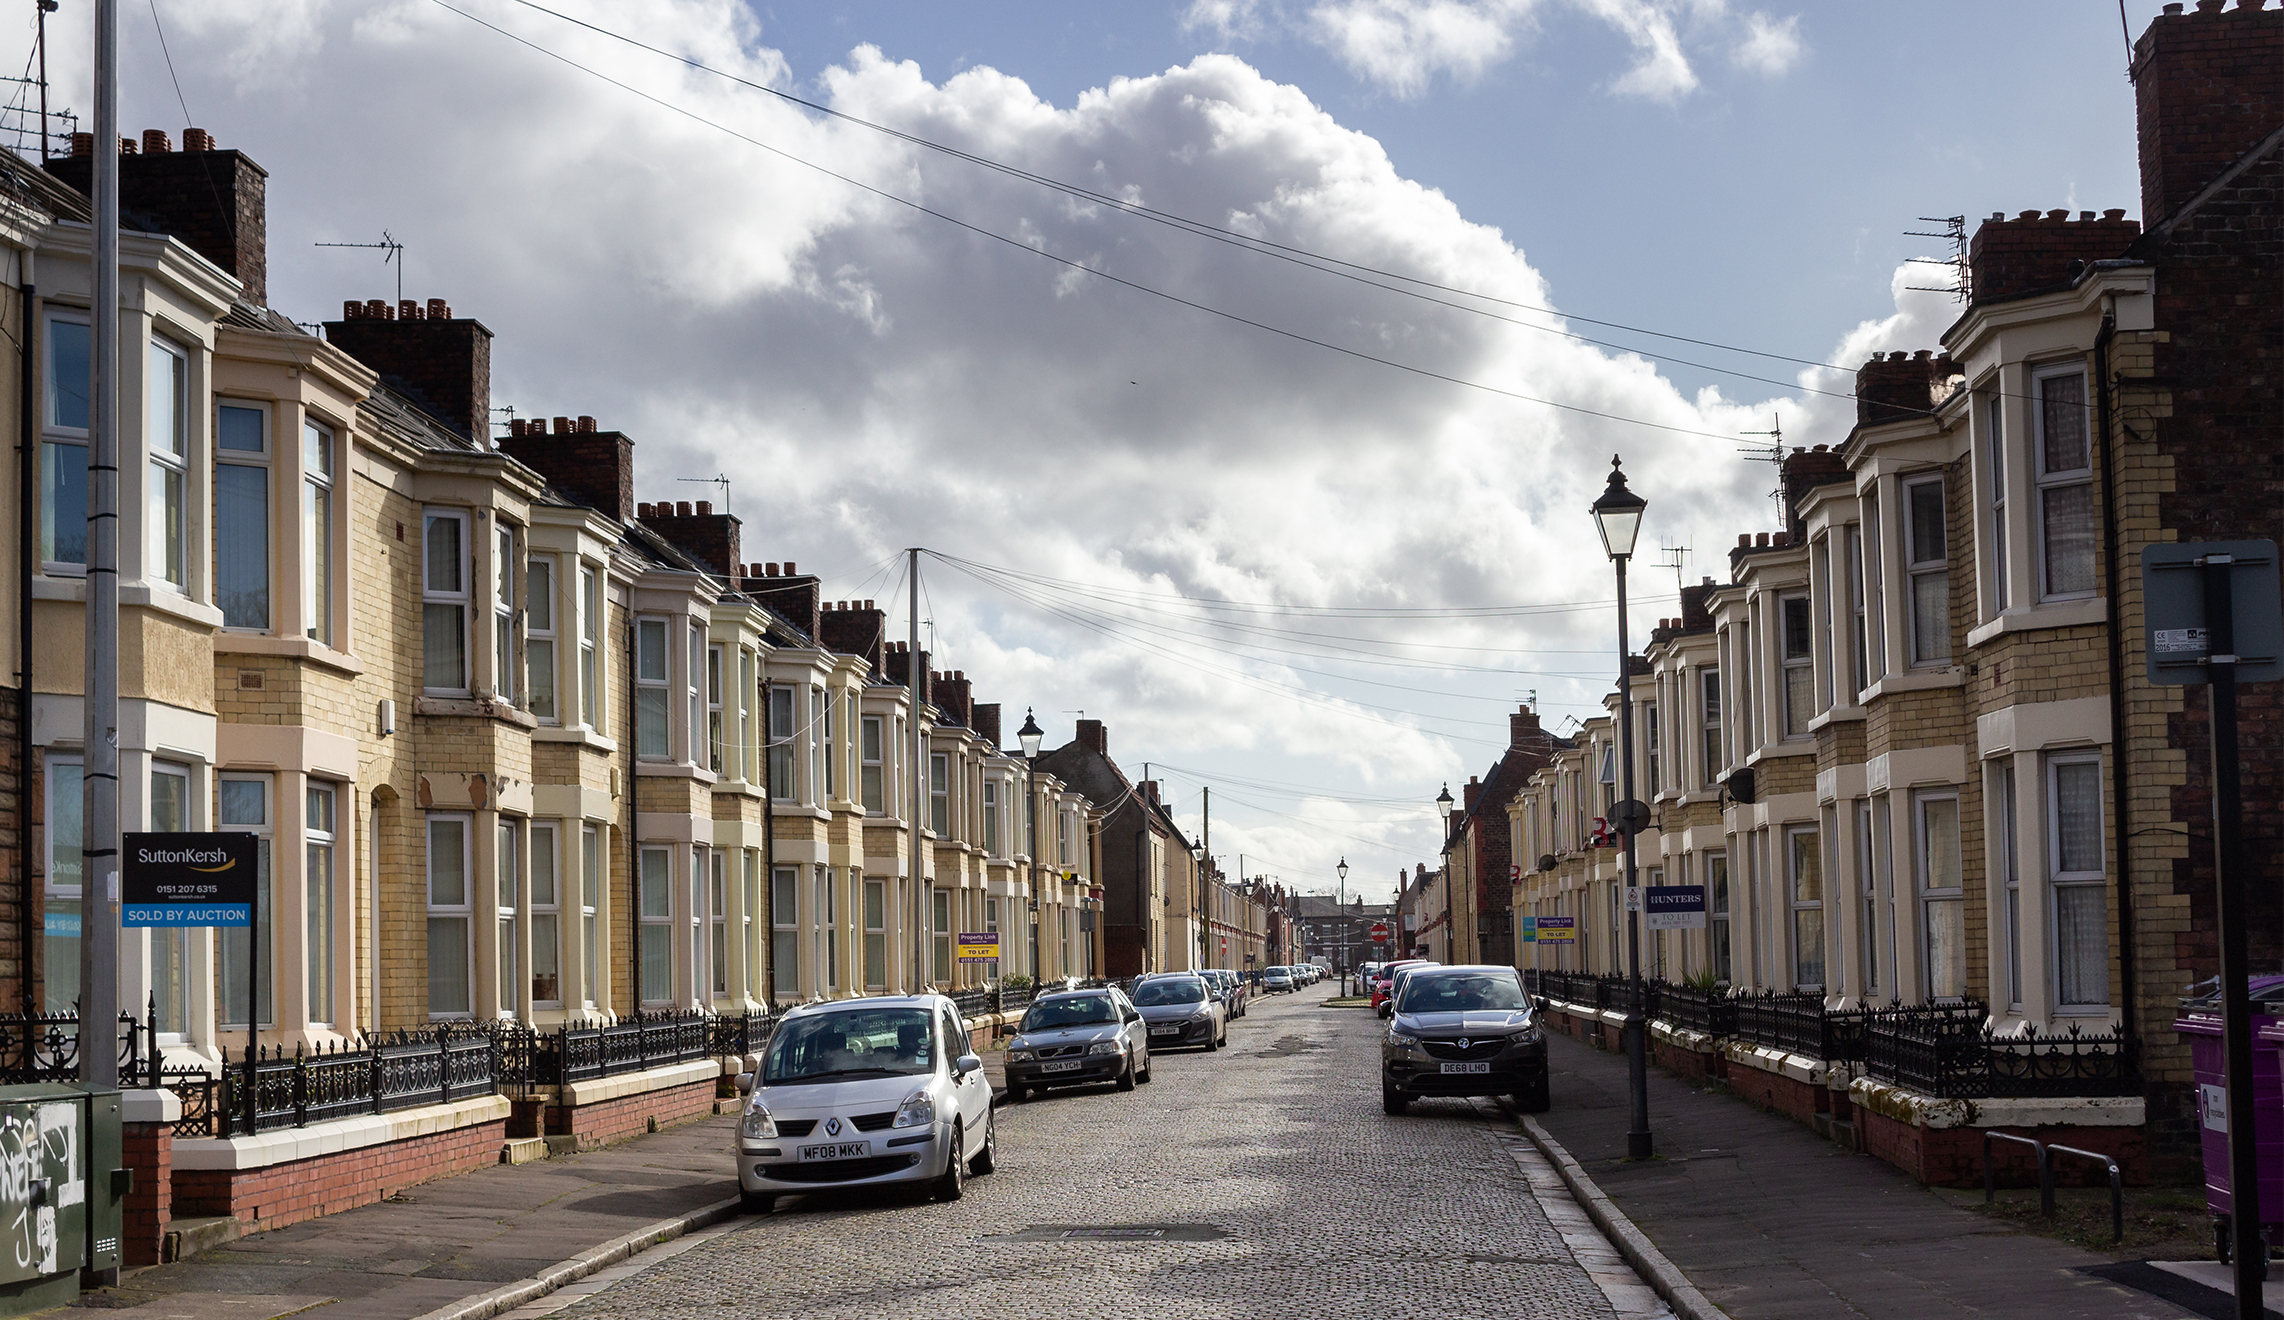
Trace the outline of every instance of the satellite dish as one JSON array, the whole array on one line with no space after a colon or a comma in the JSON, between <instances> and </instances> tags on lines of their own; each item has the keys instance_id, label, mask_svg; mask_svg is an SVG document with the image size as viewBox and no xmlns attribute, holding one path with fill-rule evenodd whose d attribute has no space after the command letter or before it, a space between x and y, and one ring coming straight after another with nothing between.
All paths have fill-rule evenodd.
<instances>
[{"instance_id":1,"label":"satellite dish","mask_svg":"<svg viewBox=\"0 0 2284 1320\"><path fill-rule=\"evenodd\" d=\"M1723 781L1723 789L1732 800L1740 804L1749 805L1756 803L1754 773L1750 767L1734 772Z\"/></svg>"},{"instance_id":2,"label":"satellite dish","mask_svg":"<svg viewBox=\"0 0 2284 1320\"><path fill-rule=\"evenodd\" d=\"M1537 859L1536 870L1543 872L1548 872L1557 868L1558 860L1554 854L1543 854Z\"/></svg>"}]
</instances>

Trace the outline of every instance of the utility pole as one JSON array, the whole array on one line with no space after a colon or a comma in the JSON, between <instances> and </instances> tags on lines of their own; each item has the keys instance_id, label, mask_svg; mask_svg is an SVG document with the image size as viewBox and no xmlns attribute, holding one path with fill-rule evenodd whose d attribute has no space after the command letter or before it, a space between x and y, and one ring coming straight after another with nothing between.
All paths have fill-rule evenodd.
<instances>
[{"instance_id":1,"label":"utility pole","mask_svg":"<svg viewBox=\"0 0 2284 1320\"><path fill-rule=\"evenodd\" d=\"M922 855L923 810L925 803L927 765L921 728L922 654L919 648L919 548L908 549L908 654L907 673L910 704L912 812L910 827L910 879L913 895L913 989L916 993L928 984L921 976L926 960L922 947L933 948L926 936L927 897L923 888Z\"/></svg>"},{"instance_id":2,"label":"utility pole","mask_svg":"<svg viewBox=\"0 0 2284 1320\"><path fill-rule=\"evenodd\" d=\"M117 547L119 439L118 212L120 140L117 131L118 46L116 0L97 0L95 7L95 158L93 164L93 335L95 342L87 541L82 869L79 1020L81 1076L88 1089L114 1090L118 1083L117 1003L119 822L118 817L118 619Z\"/></svg>"}]
</instances>

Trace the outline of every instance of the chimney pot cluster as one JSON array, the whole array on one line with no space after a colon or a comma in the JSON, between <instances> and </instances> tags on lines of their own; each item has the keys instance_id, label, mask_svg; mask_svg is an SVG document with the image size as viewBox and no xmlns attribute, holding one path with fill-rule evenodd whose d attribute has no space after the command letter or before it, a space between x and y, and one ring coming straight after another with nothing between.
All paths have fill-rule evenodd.
<instances>
[{"instance_id":1,"label":"chimney pot cluster","mask_svg":"<svg viewBox=\"0 0 2284 1320\"><path fill-rule=\"evenodd\" d=\"M145 155L170 154L173 150L171 138L166 131L157 129L146 129L142 135L142 150Z\"/></svg>"},{"instance_id":2,"label":"chimney pot cluster","mask_svg":"<svg viewBox=\"0 0 2284 1320\"><path fill-rule=\"evenodd\" d=\"M185 128L183 150L187 153L210 152L217 149L214 138L208 131L198 128Z\"/></svg>"},{"instance_id":3,"label":"chimney pot cluster","mask_svg":"<svg viewBox=\"0 0 2284 1320\"><path fill-rule=\"evenodd\" d=\"M1756 534L1755 543L1755 548L1768 548L1772 542L1769 533L1764 532Z\"/></svg>"},{"instance_id":4,"label":"chimney pot cluster","mask_svg":"<svg viewBox=\"0 0 2284 1320\"><path fill-rule=\"evenodd\" d=\"M393 306L386 300L344 301L343 320L452 320L452 311L445 299L431 298L424 305L416 300L408 299L401 300Z\"/></svg>"}]
</instances>

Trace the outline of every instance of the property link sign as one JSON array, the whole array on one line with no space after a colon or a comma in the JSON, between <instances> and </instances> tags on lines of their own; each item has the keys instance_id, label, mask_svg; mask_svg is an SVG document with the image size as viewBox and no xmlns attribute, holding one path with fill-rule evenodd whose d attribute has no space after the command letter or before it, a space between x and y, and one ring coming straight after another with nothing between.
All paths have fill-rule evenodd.
<instances>
[{"instance_id":1,"label":"property link sign","mask_svg":"<svg viewBox=\"0 0 2284 1320\"><path fill-rule=\"evenodd\" d=\"M1000 958L1000 934L996 932L980 933L958 933L956 958L961 963L976 963L996 961Z\"/></svg>"},{"instance_id":2,"label":"property link sign","mask_svg":"<svg viewBox=\"0 0 2284 1320\"><path fill-rule=\"evenodd\" d=\"M1539 916L1535 922L1536 942L1543 945L1576 944L1576 918L1572 916Z\"/></svg>"},{"instance_id":3,"label":"property link sign","mask_svg":"<svg viewBox=\"0 0 2284 1320\"><path fill-rule=\"evenodd\" d=\"M126 928L169 927L251 927L257 892L258 842L254 835L243 833L129 833L122 836L121 923Z\"/></svg>"}]
</instances>

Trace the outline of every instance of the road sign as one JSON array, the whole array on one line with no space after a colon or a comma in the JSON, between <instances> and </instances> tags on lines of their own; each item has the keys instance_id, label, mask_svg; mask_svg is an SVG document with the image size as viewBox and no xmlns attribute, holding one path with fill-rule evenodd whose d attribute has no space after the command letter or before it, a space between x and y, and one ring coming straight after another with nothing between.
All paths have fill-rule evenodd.
<instances>
[{"instance_id":1,"label":"road sign","mask_svg":"<svg viewBox=\"0 0 2284 1320\"><path fill-rule=\"evenodd\" d=\"M1390 935L1390 928L1384 923L1375 923L1369 929L1369 935L1372 942L1377 943L1386 943Z\"/></svg>"},{"instance_id":2,"label":"road sign","mask_svg":"<svg viewBox=\"0 0 2284 1320\"><path fill-rule=\"evenodd\" d=\"M1705 887L1700 885L1650 887L1645 890L1645 928L1652 930L1703 929L1707 925Z\"/></svg>"},{"instance_id":3,"label":"road sign","mask_svg":"<svg viewBox=\"0 0 2284 1320\"><path fill-rule=\"evenodd\" d=\"M961 963L977 963L999 960L1001 935L997 932L980 933L960 933L957 937L957 960Z\"/></svg>"},{"instance_id":4,"label":"road sign","mask_svg":"<svg viewBox=\"0 0 2284 1320\"><path fill-rule=\"evenodd\" d=\"M129 833L122 837L121 922L127 928L174 927L247 927L252 925L257 886L258 838L248 833Z\"/></svg>"},{"instance_id":5,"label":"road sign","mask_svg":"<svg viewBox=\"0 0 2284 1320\"><path fill-rule=\"evenodd\" d=\"M1642 888L1638 886L1627 886L1624 890L1624 908L1630 912L1638 912L1642 910Z\"/></svg>"},{"instance_id":6,"label":"road sign","mask_svg":"<svg viewBox=\"0 0 2284 1320\"><path fill-rule=\"evenodd\" d=\"M1569 916L1540 916L1536 922L1536 942L1542 944L1573 944L1577 943L1576 918Z\"/></svg>"},{"instance_id":7,"label":"road sign","mask_svg":"<svg viewBox=\"0 0 2284 1320\"><path fill-rule=\"evenodd\" d=\"M2204 567L2227 565L2236 683L2263 682L2284 678L2284 614L2279 611L2279 560L2275 542L2263 541L2151 544L2141 552L2147 638L2146 661L2150 682L2161 685L2200 685L2209 681L2207 670L2212 656L2207 615L2208 595Z\"/></svg>"}]
</instances>

